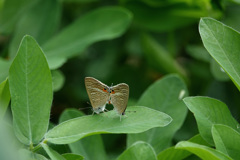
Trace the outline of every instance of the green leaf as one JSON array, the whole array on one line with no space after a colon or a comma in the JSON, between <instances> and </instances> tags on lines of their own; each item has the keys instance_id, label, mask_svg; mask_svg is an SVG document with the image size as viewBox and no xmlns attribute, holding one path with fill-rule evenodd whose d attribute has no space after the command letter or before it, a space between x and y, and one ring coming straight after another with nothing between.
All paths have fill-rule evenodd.
<instances>
[{"instance_id":1,"label":"green leaf","mask_svg":"<svg viewBox=\"0 0 240 160\"><path fill-rule=\"evenodd\" d=\"M138 106L127 107L127 117L125 116L122 117L122 121L121 122L119 116L114 110L103 114L95 115L83 116L78 118L72 119L62 123L55 127L51 130L45 135L45 139L49 142L57 144L65 144L74 142L86 136L95 134L106 133L137 133L142 132L155 127L163 127L167 125L172 121L171 117L166 114L146 107ZM132 111L129 114L128 111ZM133 112L136 111L136 113Z\"/></svg>"},{"instance_id":2,"label":"green leaf","mask_svg":"<svg viewBox=\"0 0 240 160\"><path fill-rule=\"evenodd\" d=\"M154 150L151 145L145 142L139 141L135 143L122 153L117 159L118 160L157 160L156 154Z\"/></svg>"},{"instance_id":3,"label":"green leaf","mask_svg":"<svg viewBox=\"0 0 240 160\"><path fill-rule=\"evenodd\" d=\"M185 71L178 63L161 45L156 42L153 38L146 34L145 33L142 37L142 45L145 56L147 58L149 65L154 67L161 72L170 73L177 73L183 77L186 78L186 74Z\"/></svg>"},{"instance_id":4,"label":"green leaf","mask_svg":"<svg viewBox=\"0 0 240 160\"><path fill-rule=\"evenodd\" d=\"M8 124L7 126L6 123L4 121L0 121L0 143L0 159L3 160L19 160L19 158L17 154L16 155L17 151L15 137L14 133L13 135L12 127L11 129Z\"/></svg>"},{"instance_id":5,"label":"green leaf","mask_svg":"<svg viewBox=\"0 0 240 160\"><path fill-rule=\"evenodd\" d=\"M63 87L65 80L64 74L59 70L54 70L50 73L52 74L53 87L53 91L56 92L58 91Z\"/></svg>"},{"instance_id":6,"label":"green leaf","mask_svg":"<svg viewBox=\"0 0 240 160\"><path fill-rule=\"evenodd\" d=\"M30 36L25 36L22 41L19 48L18 53L13 62L10 68L9 73L9 83L11 98L11 104L13 117L14 129L19 140L23 143L28 145L34 143L38 143L43 137L47 130L49 121L50 113L50 109L52 101L52 86L51 73L48 66L46 59L41 49L38 45L36 41Z\"/></svg>"},{"instance_id":7,"label":"green leaf","mask_svg":"<svg viewBox=\"0 0 240 160\"><path fill-rule=\"evenodd\" d=\"M188 151L174 148L176 147L174 146L169 148L168 148L161 152L157 155L158 159L159 160L176 160L183 159L191 155L192 154ZM207 144L200 135L197 135L193 137L189 140L187 141L192 142L199 144L205 145L206 146Z\"/></svg>"},{"instance_id":8,"label":"green leaf","mask_svg":"<svg viewBox=\"0 0 240 160\"><path fill-rule=\"evenodd\" d=\"M41 155L36 153L34 153L28 150L24 149L21 149L18 151L19 153L20 160L48 160L48 159Z\"/></svg>"},{"instance_id":9,"label":"green leaf","mask_svg":"<svg viewBox=\"0 0 240 160\"><path fill-rule=\"evenodd\" d=\"M176 160L183 159L191 155L191 153L185 150L176 149L174 145L173 147L170 147L165 150L161 152L157 155L158 160Z\"/></svg>"},{"instance_id":10,"label":"green leaf","mask_svg":"<svg viewBox=\"0 0 240 160\"><path fill-rule=\"evenodd\" d=\"M159 6L166 6L176 4L174 5L179 4L188 4L190 6L194 6L198 4L198 5L202 5L202 7L211 7L210 4L211 6L210 0L201 1L197 1L181 0L182 1L174 0L163 1L155 0L141 0L145 3L150 6L156 7Z\"/></svg>"},{"instance_id":11,"label":"green leaf","mask_svg":"<svg viewBox=\"0 0 240 160\"><path fill-rule=\"evenodd\" d=\"M182 125L186 116L187 112L187 108L183 102L179 99L182 93L186 94L182 96L187 96L188 94L187 88L183 81L178 76L174 75L169 75L157 81L148 88L143 94L139 100L138 105L144 105L151 106L151 108L161 111L170 115L173 119L171 124L163 128L155 128L140 134L129 134L127 138L127 145L129 146L137 141L144 141L150 143L153 147L157 153L170 146L173 137L176 132Z\"/></svg>"},{"instance_id":12,"label":"green leaf","mask_svg":"<svg viewBox=\"0 0 240 160\"><path fill-rule=\"evenodd\" d=\"M86 115L82 112L74 108L68 108L66 109L65 109L63 113L60 115L59 119L59 123L61 123L68 120L82 116Z\"/></svg>"},{"instance_id":13,"label":"green leaf","mask_svg":"<svg viewBox=\"0 0 240 160\"><path fill-rule=\"evenodd\" d=\"M86 160L105 159L103 160L107 159L107 154L105 150L103 141L101 135L91 135L87 137L85 137L76 142L68 144L70 149L72 152L73 153L82 155Z\"/></svg>"},{"instance_id":14,"label":"green leaf","mask_svg":"<svg viewBox=\"0 0 240 160\"><path fill-rule=\"evenodd\" d=\"M57 35L45 43L43 47L45 52L51 69L60 67L66 60L66 59L82 52L89 46L94 43L98 41L105 40L109 40L121 36L125 32L129 25L132 19L131 13L127 10L123 8L119 7L105 7L93 11L78 19L74 23L67 27Z\"/></svg>"},{"instance_id":15,"label":"green leaf","mask_svg":"<svg viewBox=\"0 0 240 160\"><path fill-rule=\"evenodd\" d=\"M173 31L180 28L188 26L192 24L197 23L200 17L208 16L209 14L209 10L211 6L205 6L209 8L205 8L201 5L197 6L192 6L188 4L181 4L169 5L158 7L151 7L146 5L141 2L137 1L131 1L124 4L124 6L132 12L134 16L134 23L135 25L144 29L156 32L164 32ZM214 17L218 17L221 13L217 11L212 11L212 16Z\"/></svg>"},{"instance_id":16,"label":"green leaf","mask_svg":"<svg viewBox=\"0 0 240 160\"><path fill-rule=\"evenodd\" d=\"M0 57L0 83L4 81L5 79L6 81L6 77L7 78L9 73L9 69L12 63L12 61L8 61L3 59Z\"/></svg>"},{"instance_id":17,"label":"green leaf","mask_svg":"<svg viewBox=\"0 0 240 160\"><path fill-rule=\"evenodd\" d=\"M68 160L66 159L61 155L57 152L51 148L46 144L45 143L41 143L42 146L48 155L51 159L52 160Z\"/></svg>"},{"instance_id":18,"label":"green leaf","mask_svg":"<svg viewBox=\"0 0 240 160\"><path fill-rule=\"evenodd\" d=\"M217 125L213 125L212 132L213 137L215 145L217 150L220 151L225 154L230 156L231 158L235 159L239 159L240 147L240 134L233 129L225 125L221 125L219 124Z\"/></svg>"},{"instance_id":19,"label":"green leaf","mask_svg":"<svg viewBox=\"0 0 240 160\"><path fill-rule=\"evenodd\" d=\"M215 78L216 79L220 81L228 81L229 79L228 75L226 73L217 62L213 59L212 59L210 64L211 70L212 73Z\"/></svg>"},{"instance_id":20,"label":"green leaf","mask_svg":"<svg viewBox=\"0 0 240 160\"><path fill-rule=\"evenodd\" d=\"M0 85L0 122L3 117L4 116L9 104L10 98L9 84L8 80L3 81Z\"/></svg>"},{"instance_id":21,"label":"green leaf","mask_svg":"<svg viewBox=\"0 0 240 160\"><path fill-rule=\"evenodd\" d=\"M85 158L83 156L71 153L66 153L62 155L66 160L82 160ZM94 152L94 154L95 154L95 153Z\"/></svg>"},{"instance_id":22,"label":"green leaf","mask_svg":"<svg viewBox=\"0 0 240 160\"><path fill-rule=\"evenodd\" d=\"M88 3L100 1L101 0L61 0L62 2L67 3L84 3L82 4L87 3Z\"/></svg>"},{"instance_id":23,"label":"green leaf","mask_svg":"<svg viewBox=\"0 0 240 160\"><path fill-rule=\"evenodd\" d=\"M69 144L69 147L72 152L73 153L82 155L86 160L105 159L107 159L106 151L105 151L103 142L101 136L102 135L93 135L89 136L79 140L79 141L72 143ZM59 119L60 124L61 123L64 121L82 116L85 114L79 111L80 110L75 109L71 108L73 109L66 109L61 115ZM92 145L93 144L95 145Z\"/></svg>"},{"instance_id":24,"label":"green leaf","mask_svg":"<svg viewBox=\"0 0 240 160\"><path fill-rule=\"evenodd\" d=\"M222 102L218 100L206 97L188 97L183 100L191 112L193 112L197 122L199 131L201 135L208 143L212 145L214 144L211 132L212 126L215 124L224 124L229 126L233 128L233 129L237 129L238 124L234 118L232 116L226 105Z\"/></svg>"},{"instance_id":25,"label":"green leaf","mask_svg":"<svg viewBox=\"0 0 240 160\"><path fill-rule=\"evenodd\" d=\"M239 31L240 31L240 20L238 16L240 14L239 5L231 4L232 5L227 5L227 6L224 11L224 14L228 15L223 17L222 16L221 20L223 23L229 26L230 26L235 29ZM239 1L240 2L239 0L236 1Z\"/></svg>"},{"instance_id":26,"label":"green leaf","mask_svg":"<svg viewBox=\"0 0 240 160\"><path fill-rule=\"evenodd\" d=\"M215 20L211 18L203 18L200 20L199 27L199 31L205 47L213 58L216 60L229 76L240 91L240 67L239 62L240 56L239 52L240 48L239 42L240 44L240 36L239 32L236 31L220 22Z\"/></svg>"},{"instance_id":27,"label":"green leaf","mask_svg":"<svg viewBox=\"0 0 240 160\"><path fill-rule=\"evenodd\" d=\"M187 49L187 53L192 57L198 60L200 60L206 62L210 62L211 58L212 59L208 52L207 51L203 46L197 45L190 45L185 49Z\"/></svg>"},{"instance_id":28,"label":"green leaf","mask_svg":"<svg viewBox=\"0 0 240 160\"><path fill-rule=\"evenodd\" d=\"M4 33L7 34L13 31L15 25L23 13L27 11L35 2L36 1L28 0L17 0L19 1L11 0L5 0L2 11L1 9L0 12L0 33Z\"/></svg>"},{"instance_id":29,"label":"green leaf","mask_svg":"<svg viewBox=\"0 0 240 160\"><path fill-rule=\"evenodd\" d=\"M11 59L15 57L18 47L19 44L23 36L27 34L33 36L40 45L47 41L55 33L59 23L61 10L60 7L61 6L59 1L57 0L36 0L36 2L28 11L23 14L18 22L14 31L14 35L11 41L9 48L9 55ZM52 25L47 25L47 24L51 24Z\"/></svg>"},{"instance_id":30,"label":"green leaf","mask_svg":"<svg viewBox=\"0 0 240 160\"><path fill-rule=\"evenodd\" d=\"M202 159L207 160L231 160L231 158L226 155L224 155L224 154L209 147L202 145L197 144L195 143L184 141L180 142L176 145L177 150L178 149L184 149L190 152L191 152L196 155Z\"/></svg>"}]
</instances>

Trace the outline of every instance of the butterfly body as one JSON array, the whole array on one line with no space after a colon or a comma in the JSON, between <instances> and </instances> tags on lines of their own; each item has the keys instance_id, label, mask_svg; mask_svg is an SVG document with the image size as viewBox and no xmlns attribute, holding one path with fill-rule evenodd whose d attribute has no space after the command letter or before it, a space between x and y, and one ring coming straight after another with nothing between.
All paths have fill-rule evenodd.
<instances>
[{"instance_id":1,"label":"butterfly body","mask_svg":"<svg viewBox=\"0 0 240 160\"><path fill-rule=\"evenodd\" d=\"M85 84L88 95L94 112L98 114L101 112L103 112L107 103L113 105L115 110L121 115L124 115L127 105L129 94L129 88L127 84L123 83L113 86L110 87L101 82L94 78L90 77L86 77L85 80Z\"/></svg>"}]
</instances>

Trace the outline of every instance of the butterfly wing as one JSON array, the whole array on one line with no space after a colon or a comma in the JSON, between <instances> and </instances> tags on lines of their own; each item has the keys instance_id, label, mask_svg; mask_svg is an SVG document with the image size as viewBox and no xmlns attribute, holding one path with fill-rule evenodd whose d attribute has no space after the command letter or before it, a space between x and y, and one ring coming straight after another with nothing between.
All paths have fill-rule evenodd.
<instances>
[{"instance_id":1,"label":"butterfly wing","mask_svg":"<svg viewBox=\"0 0 240 160\"><path fill-rule=\"evenodd\" d=\"M128 101L129 93L129 86L127 84L123 83L116 85L112 87L111 88L111 102L113 105L115 109L119 114L124 115L127 105Z\"/></svg>"},{"instance_id":2,"label":"butterfly wing","mask_svg":"<svg viewBox=\"0 0 240 160\"><path fill-rule=\"evenodd\" d=\"M85 80L85 85L90 101L93 108L94 112L98 113L102 111L104 111L106 103L109 101L110 95L107 91L109 87L96 79L91 77L86 77Z\"/></svg>"}]
</instances>

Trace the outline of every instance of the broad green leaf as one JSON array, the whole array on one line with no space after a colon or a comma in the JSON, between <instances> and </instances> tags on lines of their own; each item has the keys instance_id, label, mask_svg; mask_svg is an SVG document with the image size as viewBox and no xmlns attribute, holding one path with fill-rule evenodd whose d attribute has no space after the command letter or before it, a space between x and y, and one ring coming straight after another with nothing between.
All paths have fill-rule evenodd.
<instances>
[{"instance_id":1,"label":"broad green leaf","mask_svg":"<svg viewBox=\"0 0 240 160\"><path fill-rule=\"evenodd\" d=\"M45 139L46 141L57 144L66 144L74 142L84 137L95 134L106 133L139 133L150 129L156 127L163 127L167 125L172 121L171 117L164 113L146 107L138 106L132 106L127 108L127 117L123 116L121 122L118 114L114 110L109 112L97 115L82 116L78 118L72 119L62 123L55 127L47 133L46 132Z\"/></svg>"},{"instance_id":2,"label":"broad green leaf","mask_svg":"<svg viewBox=\"0 0 240 160\"><path fill-rule=\"evenodd\" d=\"M118 37L124 33L128 27L132 19L131 13L127 10L123 8L119 7L105 7L93 11L77 19L74 23L67 27L62 31L43 45L43 48L46 53L47 58L51 69L60 67L66 59L82 52L89 46L97 41L106 40L112 39Z\"/></svg>"},{"instance_id":3,"label":"broad green leaf","mask_svg":"<svg viewBox=\"0 0 240 160\"><path fill-rule=\"evenodd\" d=\"M60 70L54 70L50 73L52 74L53 87L53 91L56 92L60 90L63 86L65 81L65 78L63 74Z\"/></svg>"},{"instance_id":4,"label":"broad green leaf","mask_svg":"<svg viewBox=\"0 0 240 160\"><path fill-rule=\"evenodd\" d=\"M154 150L151 145L145 142L139 141L135 143L122 153L117 159L118 160L157 160L156 154Z\"/></svg>"},{"instance_id":5,"label":"broad green leaf","mask_svg":"<svg viewBox=\"0 0 240 160\"><path fill-rule=\"evenodd\" d=\"M9 104L10 98L9 84L8 80L3 81L0 85L0 121L2 120L3 116L4 116L6 111Z\"/></svg>"},{"instance_id":6,"label":"broad green leaf","mask_svg":"<svg viewBox=\"0 0 240 160\"><path fill-rule=\"evenodd\" d=\"M177 73L183 77L186 78L186 74L185 71L171 55L159 44L151 37L148 35L144 34L142 37L142 45L145 56L147 58L149 65L150 65L156 68L157 70L162 71L166 73Z\"/></svg>"},{"instance_id":7,"label":"broad green leaf","mask_svg":"<svg viewBox=\"0 0 240 160\"><path fill-rule=\"evenodd\" d=\"M240 67L239 63L240 55L239 53L240 49L240 36L239 32L238 32L222 23L211 18L203 18L200 20L199 27L199 31L205 47L213 58L216 60L229 76L240 91Z\"/></svg>"},{"instance_id":8,"label":"broad green leaf","mask_svg":"<svg viewBox=\"0 0 240 160\"><path fill-rule=\"evenodd\" d=\"M43 137L47 130L49 121L50 113L50 109L52 101L52 84L51 73L48 66L46 59L41 49L38 45L36 41L30 36L25 36L22 41L19 48L18 53L13 62L10 68L9 73L9 83L11 98L11 103L13 118L14 129L17 137L22 143L27 144L38 143Z\"/></svg>"},{"instance_id":9,"label":"broad green leaf","mask_svg":"<svg viewBox=\"0 0 240 160\"><path fill-rule=\"evenodd\" d=\"M27 11L35 2L36 1L28 0L5 0L4 4L3 2L3 7L1 11L0 9L0 33L3 33L8 34L14 30L15 25L23 13Z\"/></svg>"},{"instance_id":10,"label":"broad green leaf","mask_svg":"<svg viewBox=\"0 0 240 160\"><path fill-rule=\"evenodd\" d=\"M183 159L191 155L191 154L193 154L188 151L174 148L176 147L174 146L169 148L168 148L161 152L157 155L158 159L159 160L176 160ZM192 142L199 144L201 144L206 146L208 145L203 139L200 135L196 135L187 141Z\"/></svg>"},{"instance_id":11,"label":"broad green leaf","mask_svg":"<svg viewBox=\"0 0 240 160\"><path fill-rule=\"evenodd\" d=\"M47 158L39 154L31 152L31 151L25 149L21 149L17 152L19 153L20 160L49 160Z\"/></svg>"},{"instance_id":12,"label":"broad green leaf","mask_svg":"<svg viewBox=\"0 0 240 160\"><path fill-rule=\"evenodd\" d=\"M72 143L69 144L69 147L72 152L72 153L79 154L83 156L85 160L106 159L107 159L106 151L105 151L103 142L101 136L102 135L92 135L90 136L89 136L79 140L79 141ZM64 121L82 116L85 114L76 109L66 109L61 115L59 119L60 124L61 123Z\"/></svg>"},{"instance_id":13,"label":"broad green leaf","mask_svg":"<svg viewBox=\"0 0 240 160\"><path fill-rule=\"evenodd\" d=\"M19 44L23 36L27 34L33 36L40 45L47 41L55 33L59 23L60 17L60 10L61 12L60 6L61 6L59 1L57 0L36 0L36 2L28 11L23 14L18 22L14 31L14 35L11 41L9 48L9 55L11 59L15 57L18 47Z\"/></svg>"},{"instance_id":14,"label":"broad green leaf","mask_svg":"<svg viewBox=\"0 0 240 160\"><path fill-rule=\"evenodd\" d=\"M12 63L12 61L8 61L3 59L0 57L0 83L4 81L5 79L6 81L6 77L7 79L9 72L8 74L9 70L9 69Z\"/></svg>"},{"instance_id":15,"label":"broad green leaf","mask_svg":"<svg viewBox=\"0 0 240 160\"><path fill-rule=\"evenodd\" d=\"M177 150L178 149L183 149L188 151L191 152L196 155L202 159L207 160L231 160L231 158L224 154L216 150L215 150L212 148L202 145L197 144L195 143L184 141L180 142L176 145Z\"/></svg>"},{"instance_id":16,"label":"broad green leaf","mask_svg":"<svg viewBox=\"0 0 240 160\"><path fill-rule=\"evenodd\" d=\"M211 70L212 73L216 80L223 81L228 81L229 79L228 75L226 73L217 62L213 59L212 59L210 64Z\"/></svg>"},{"instance_id":17,"label":"broad green leaf","mask_svg":"<svg viewBox=\"0 0 240 160\"><path fill-rule=\"evenodd\" d=\"M62 155L66 160L82 160L85 158L83 156L71 153L66 153ZM94 152L94 154L95 154L95 153Z\"/></svg>"},{"instance_id":18,"label":"broad green leaf","mask_svg":"<svg viewBox=\"0 0 240 160\"><path fill-rule=\"evenodd\" d=\"M217 124L219 125L213 125L212 132L213 137L215 145L217 150L220 151L225 154L230 156L231 158L235 159L239 159L240 147L240 135L238 132L231 128L225 125L221 125Z\"/></svg>"},{"instance_id":19,"label":"broad green leaf","mask_svg":"<svg viewBox=\"0 0 240 160\"><path fill-rule=\"evenodd\" d=\"M224 124L229 126L237 130L238 123L236 121L232 116L226 105L222 102L218 100L206 97L188 97L183 100L189 109L194 115L196 119L198 125L199 131L201 135L208 143L212 145L214 144L211 132L212 126L215 124Z\"/></svg>"},{"instance_id":20,"label":"broad green leaf","mask_svg":"<svg viewBox=\"0 0 240 160\"><path fill-rule=\"evenodd\" d=\"M66 159L61 155L57 152L51 148L46 144L45 143L41 143L41 145L44 149L48 155L51 159L52 160L68 160Z\"/></svg>"},{"instance_id":21,"label":"broad green leaf","mask_svg":"<svg viewBox=\"0 0 240 160\"><path fill-rule=\"evenodd\" d=\"M139 105L145 105L149 106L154 109L161 111L170 115L173 119L172 123L167 126L163 128L154 128L150 130L143 133L135 134L129 134L127 138L127 145L129 146L137 141L144 141L151 144L155 150L157 154L164 149L170 146L173 137L176 132L182 125L186 116L187 112L187 108L183 102L179 99L179 95L184 97L188 95L188 92L186 86L182 80L178 76L174 75L169 75L157 81L153 84L145 91L141 97L138 102Z\"/></svg>"}]
</instances>

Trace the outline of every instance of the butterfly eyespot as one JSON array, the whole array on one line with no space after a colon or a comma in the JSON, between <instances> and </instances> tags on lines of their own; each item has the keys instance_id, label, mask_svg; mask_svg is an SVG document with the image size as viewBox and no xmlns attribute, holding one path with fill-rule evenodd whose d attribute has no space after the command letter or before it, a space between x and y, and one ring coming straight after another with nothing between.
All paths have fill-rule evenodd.
<instances>
[{"instance_id":1,"label":"butterfly eyespot","mask_svg":"<svg viewBox=\"0 0 240 160\"><path fill-rule=\"evenodd\" d=\"M111 91L113 95L115 92L114 90Z\"/></svg>"},{"instance_id":2,"label":"butterfly eyespot","mask_svg":"<svg viewBox=\"0 0 240 160\"><path fill-rule=\"evenodd\" d=\"M103 88L103 91L106 92L107 92L107 88Z\"/></svg>"}]
</instances>

